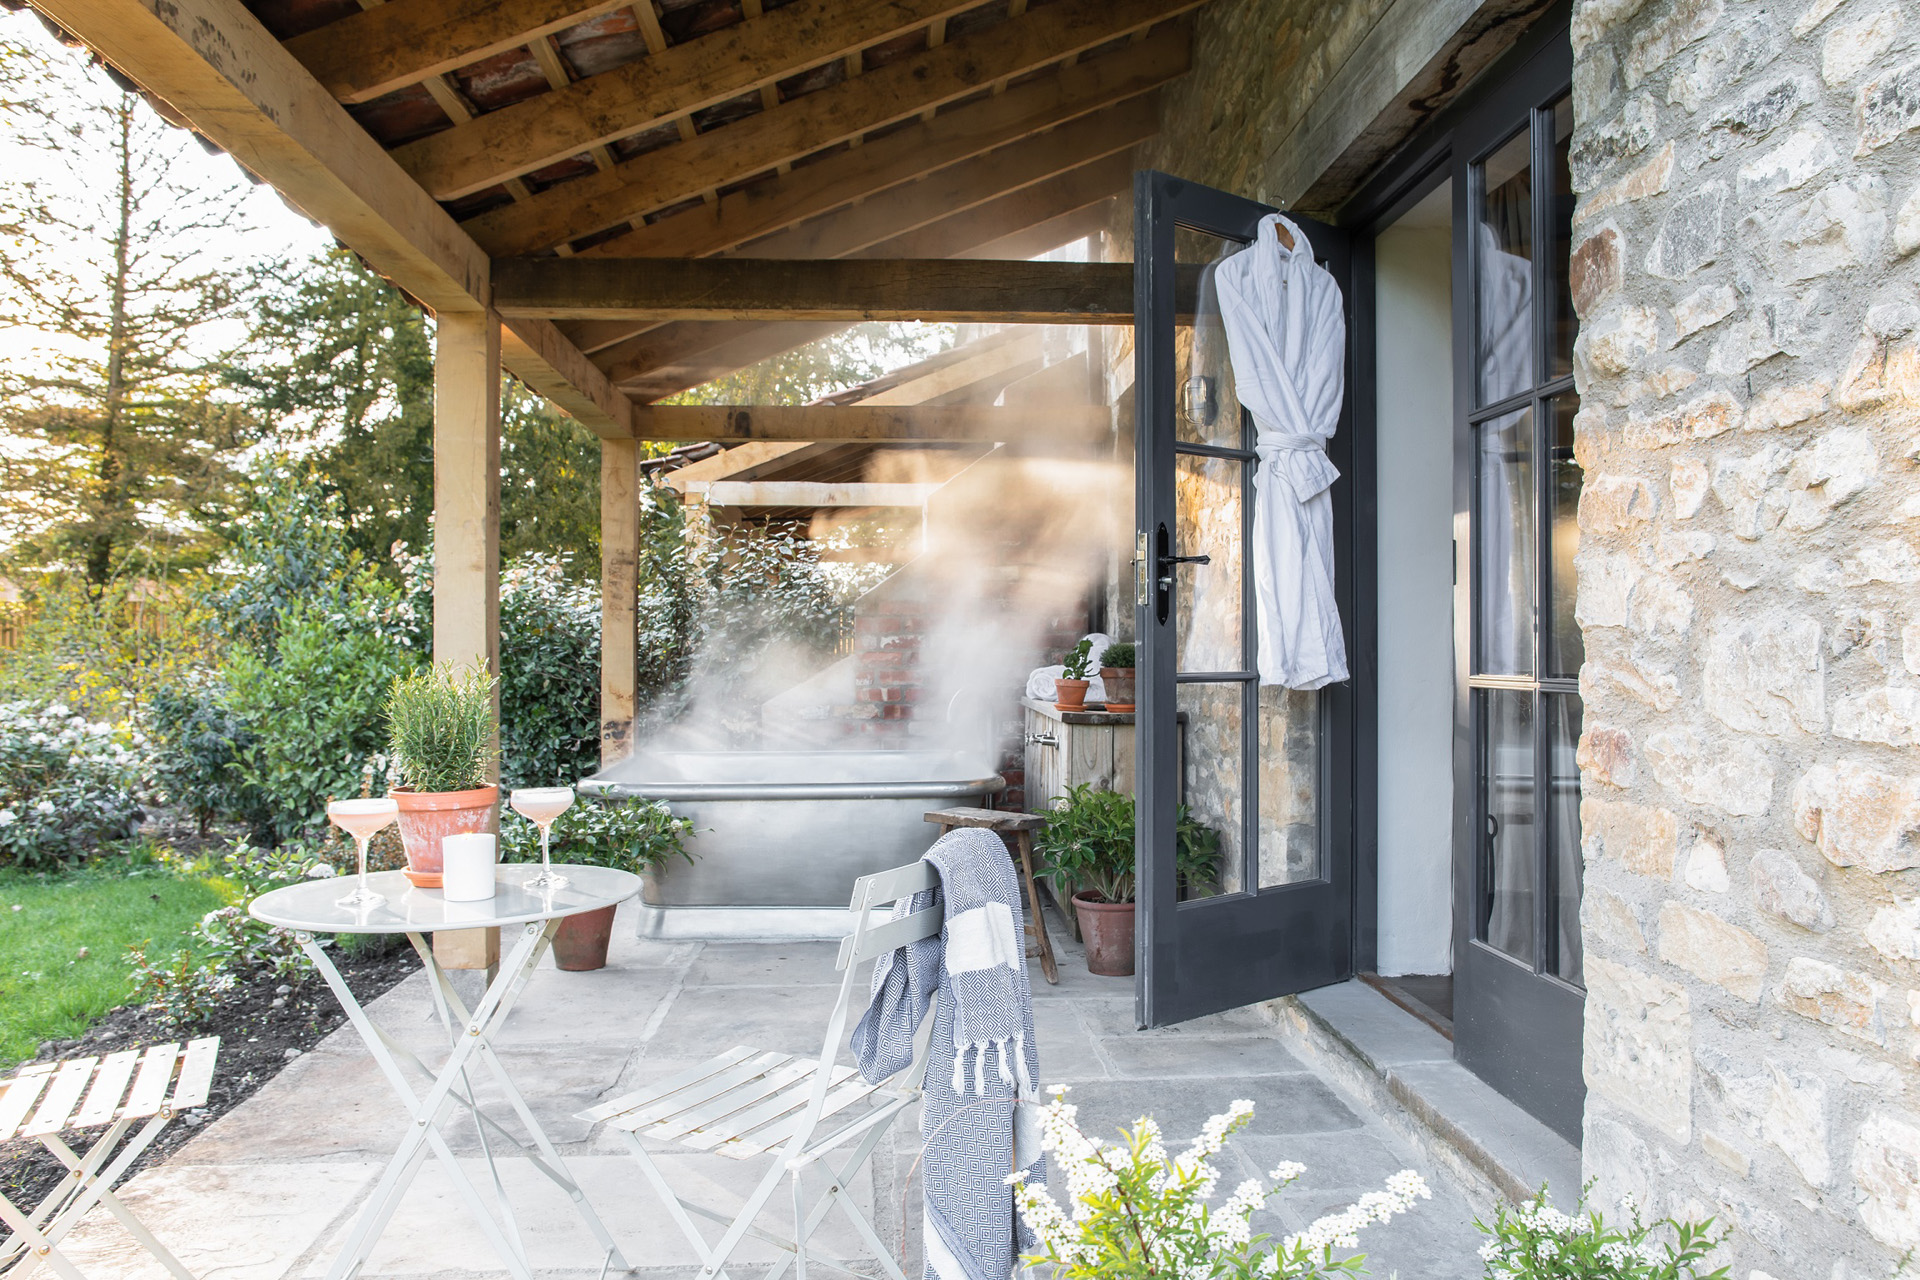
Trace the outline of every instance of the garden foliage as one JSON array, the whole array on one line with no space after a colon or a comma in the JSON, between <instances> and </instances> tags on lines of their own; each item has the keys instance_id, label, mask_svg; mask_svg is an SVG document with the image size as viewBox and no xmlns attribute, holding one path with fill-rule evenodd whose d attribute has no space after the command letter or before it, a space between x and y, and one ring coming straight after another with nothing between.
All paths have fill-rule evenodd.
<instances>
[{"instance_id":1,"label":"garden foliage","mask_svg":"<svg viewBox=\"0 0 1920 1280\"><path fill-rule=\"evenodd\" d=\"M1475 1222L1490 1239L1480 1250L1490 1280L1728 1280L1728 1267L1705 1270L1714 1249L1725 1239L1725 1232L1715 1232L1713 1221L1685 1222L1669 1218L1646 1223L1631 1198L1622 1206L1629 1225L1608 1225L1600 1213L1587 1208L1583 1197L1579 1212L1569 1215L1552 1207L1544 1190L1523 1205L1497 1204L1492 1224Z\"/></svg>"},{"instance_id":2,"label":"garden foliage","mask_svg":"<svg viewBox=\"0 0 1920 1280\"><path fill-rule=\"evenodd\" d=\"M1035 848L1045 857L1056 891L1092 890L1104 903L1134 902L1136 885L1135 796L1097 788L1084 783L1070 787L1067 795L1056 799L1046 826L1035 836ZM1200 892L1211 885L1216 875L1220 849L1220 833L1194 819L1185 804L1176 809L1176 869L1189 892Z\"/></svg>"},{"instance_id":3,"label":"garden foliage","mask_svg":"<svg viewBox=\"0 0 1920 1280\"><path fill-rule=\"evenodd\" d=\"M434 666L420 668L393 680L385 711L392 756L406 785L419 793L459 792L486 786L494 762L493 709L496 681L484 668Z\"/></svg>"},{"instance_id":4,"label":"garden foliage","mask_svg":"<svg viewBox=\"0 0 1920 1280\"><path fill-rule=\"evenodd\" d=\"M536 554L523 559L503 574L500 597L502 663L500 681L500 738L503 787L570 785L599 768L599 695L600 594L596 584L569 578L564 558Z\"/></svg>"},{"instance_id":5,"label":"garden foliage","mask_svg":"<svg viewBox=\"0 0 1920 1280\"><path fill-rule=\"evenodd\" d=\"M85 856L97 844L129 835L138 813L135 794L142 757L142 742L128 722L91 721L62 703L39 706L17 703L0 705L0 863L43 868Z\"/></svg>"},{"instance_id":6,"label":"garden foliage","mask_svg":"<svg viewBox=\"0 0 1920 1280\"><path fill-rule=\"evenodd\" d=\"M657 869L679 857L691 861L683 842L695 831L690 820L675 815L663 801L602 802L581 798L552 825L550 856L553 863L590 863L640 874ZM502 861L534 862L540 859L540 834L537 825L509 809L503 816L500 836Z\"/></svg>"}]
</instances>

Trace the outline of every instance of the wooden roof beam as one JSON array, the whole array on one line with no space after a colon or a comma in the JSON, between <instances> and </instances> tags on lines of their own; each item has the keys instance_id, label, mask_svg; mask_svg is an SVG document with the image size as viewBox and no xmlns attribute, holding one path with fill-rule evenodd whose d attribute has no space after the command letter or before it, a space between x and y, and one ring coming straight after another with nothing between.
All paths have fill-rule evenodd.
<instances>
[{"instance_id":1,"label":"wooden roof beam","mask_svg":"<svg viewBox=\"0 0 1920 1280\"><path fill-rule=\"evenodd\" d=\"M659 50L648 57L500 109L395 149L396 158L435 196L444 200L467 194L718 103L872 43L907 33L978 0L798 0L764 17Z\"/></svg>"},{"instance_id":2,"label":"wooden roof beam","mask_svg":"<svg viewBox=\"0 0 1920 1280\"><path fill-rule=\"evenodd\" d=\"M356 13L285 41L286 48L332 96L345 103L362 102L542 38L626 5L632 0L401 0Z\"/></svg>"},{"instance_id":3,"label":"wooden roof beam","mask_svg":"<svg viewBox=\"0 0 1920 1280\"><path fill-rule=\"evenodd\" d=\"M963 257L1027 228L1052 226L1057 218L1094 206L1127 189L1132 179L1132 158L1125 154L1105 158L863 250L856 257ZM630 321L574 321L562 326L584 350L595 350L594 361L618 384L682 359L695 352L712 350L754 331L754 325L682 325L663 328ZM781 333L802 332L784 347L776 346L740 361L738 368L827 334L832 327L781 325ZM995 253L994 258L1029 258L1077 237L1067 230L1038 249L1007 243L1020 252ZM758 351L765 344L757 340L752 346Z\"/></svg>"},{"instance_id":4,"label":"wooden roof beam","mask_svg":"<svg viewBox=\"0 0 1920 1280\"><path fill-rule=\"evenodd\" d=\"M494 264L494 303L504 317L544 319L601 317L635 319L698 320L806 319L847 322L916 320L942 323L1128 324L1132 323L1132 264L926 259L891 260L621 259L540 258L501 260Z\"/></svg>"},{"instance_id":5,"label":"wooden roof beam","mask_svg":"<svg viewBox=\"0 0 1920 1280\"><path fill-rule=\"evenodd\" d=\"M709 188L741 180L974 92L985 79L1039 69L1133 30L1142 30L1197 5L1202 0L1059 0L1022 17L908 57L730 124L543 191L528 200L480 215L464 225L496 257L533 253L631 221ZM522 169L494 165L482 186ZM771 24L782 10L746 27ZM502 110L473 123L507 114Z\"/></svg>"},{"instance_id":6,"label":"wooden roof beam","mask_svg":"<svg viewBox=\"0 0 1920 1280\"><path fill-rule=\"evenodd\" d=\"M823 404L802 406L726 405L635 406L632 431L637 439L682 442L713 441L914 441L991 442L1039 437L1069 441L1098 439L1110 426L1110 412L1104 408L1006 408L975 406L919 405L888 406Z\"/></svg>"},{"instance_id":7,"label":"wooden roof beam","mask_svg":"<svg viewBox=\"0 0 1920 1280\"><path fill-rule=\"evenodd\" d=\"M729 251L756 240L755 256L787 256L766 250L767 238L814 218L1061 125L1084 122L1097 111L1118 129L1130 129L1133 116L1110 113L1145 109L1153 89L1188 70L1190 39L1157 40L1014 87L1005 94L967 104L888 135L722 197L717 207L680 213L640 227L583 251L582 256L694 257ZM1078 158L1082 160L1118 149L1097 146ZM867 205L878 210L892 207L892 198ZM997 192L1013 188L995 182L986 189ZM894 223L895 233L913 225Z\"/></svg>"},{"instance_id":8,"label":"wooden roof beam","mask_svg":"<svg viewBox=\"0 0 1920 1280\"><path fill-rule=\"evenodd\" d=\"M729 507L786 508L793 507L833 508L922 507L938 485L925 483L877 482L760 481L715 481L690 485L687 492L702 494L710 506Z\"/></svg>"}]
</instances>

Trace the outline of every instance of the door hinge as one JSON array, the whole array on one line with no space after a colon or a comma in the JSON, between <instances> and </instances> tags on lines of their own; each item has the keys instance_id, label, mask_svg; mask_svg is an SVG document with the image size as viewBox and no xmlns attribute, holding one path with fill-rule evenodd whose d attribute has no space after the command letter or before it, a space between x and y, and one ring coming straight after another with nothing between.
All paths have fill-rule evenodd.
<instances>
[{"instance_id":1,"label":"door hinge","mask_svg":"<svg viewBox=\"0 0 1920 1280\"><path fill-rule=\"evenodd\" d=\"M1146 607L1151 603L1149 591L1148 553L1149 541L1148 533L1143 529L1136 532L1136 553L1132 563L1134 569L1136 592L1136 607Z\"/></svg>"}]
</instances>

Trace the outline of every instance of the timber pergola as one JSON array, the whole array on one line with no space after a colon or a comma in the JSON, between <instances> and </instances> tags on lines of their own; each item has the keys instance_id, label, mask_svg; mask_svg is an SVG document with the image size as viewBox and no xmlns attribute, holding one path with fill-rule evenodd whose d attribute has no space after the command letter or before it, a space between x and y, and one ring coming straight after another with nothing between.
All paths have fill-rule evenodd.
<instances>
[{"instance_id":1,"label":"timber pergola","mask_svg":"<svg viewBox=\"0 0 1920 1280\"><path fill-rule=\"evenodd\" d=\"M1016 376L1022 358L1005 338L984 342L855 398L803 406L668 407L652 402L874 316L1117 324L1131 314L1129 267L1025 262L1102 227L1130 179L1133 148L1159 128L1158 90L1190 68L1194 0L244 0L30 0L37 10L138 86L163 115L220 147L435 315L435 659L498 666L499 377L503 366L602 437L603 759L629 752L636 680L637 483L642 441L740 441L786 453L869 440L954 448L1093 437L1110 428L1104 410L973 402L953 389ZM838 493L741 491L742 499L915 497L854 487Z\"/></svg>"}]
</instances>

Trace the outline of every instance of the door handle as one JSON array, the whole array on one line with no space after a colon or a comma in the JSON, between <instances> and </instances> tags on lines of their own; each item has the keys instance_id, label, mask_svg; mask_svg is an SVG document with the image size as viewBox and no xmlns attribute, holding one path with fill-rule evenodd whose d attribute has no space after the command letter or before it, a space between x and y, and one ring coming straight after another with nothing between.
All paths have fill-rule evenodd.
<instances>
[{"instance_id":1,"label":"door handle","mask_svg":"<svg viewBox=\"0 0 1920 1280\"><path fill-rule=\"evenodd\" d=\"M1159 624L1165 624L1170 617L1175 581L1172 569L1181 564L1210 565L1211 557L1207 554L1183 556L1173 554L1172 536L1166 524L1160 523L1155 534L1155 616Z\"/></svg>"}]
</instances>

